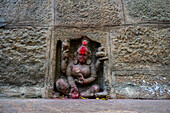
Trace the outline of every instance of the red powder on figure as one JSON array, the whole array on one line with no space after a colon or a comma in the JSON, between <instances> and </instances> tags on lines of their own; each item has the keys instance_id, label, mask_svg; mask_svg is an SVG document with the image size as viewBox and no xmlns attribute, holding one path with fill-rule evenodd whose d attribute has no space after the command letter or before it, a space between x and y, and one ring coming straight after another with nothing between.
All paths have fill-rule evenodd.
<instances>
[{"instance_id":1,"label":"red powder on figure","mask_svg":"<svg viewBox=\"0 0 170 113\"><path fill-rule=\"evenodd\" d=\"M80 49L81 54L84 55L86 55L84 54L88 51L86 47L85 47L87 44L88 43L87 40L85 40L81 43L83 44Z\"/></svg>"},{"instance_id":2,"label":"red powder on figure","mask_svg":"<svg viewBox=\"0 0 170 113\"><path fill-rule=\"evenodd\" d=\"M81 54L83 55L87 52L85 46L82 46L80 50Z\"/></svg>"},{"instance_id":3,"label":"red powder on figure","mask_svg":"<svg viewBox=\"0 0 170 113\"><path fill-rule=\"evenodd\" d=\"M82 42L85 47L87 44L87 40L85 40Z\"/></svg>"}]
</instances>

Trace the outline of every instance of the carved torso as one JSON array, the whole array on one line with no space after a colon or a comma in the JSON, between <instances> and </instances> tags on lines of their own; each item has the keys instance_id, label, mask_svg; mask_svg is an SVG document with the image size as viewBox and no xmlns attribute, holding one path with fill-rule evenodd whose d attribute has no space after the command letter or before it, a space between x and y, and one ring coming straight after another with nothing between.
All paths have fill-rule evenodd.
<instances>
[{"instance_id":1,"label":"carved torso","mask_svg":"<svg viewBox=\"0 0 170 113\"><path fill-rule=\"evenodd\" d=\"M79 74L79 73L83 75L84 78L86 78L90 76L90 66L88 65L84 65L76 64L78 65L73 65L72 70L72 75L75 77L80 77Z\"/></svg>"}]
</instances>

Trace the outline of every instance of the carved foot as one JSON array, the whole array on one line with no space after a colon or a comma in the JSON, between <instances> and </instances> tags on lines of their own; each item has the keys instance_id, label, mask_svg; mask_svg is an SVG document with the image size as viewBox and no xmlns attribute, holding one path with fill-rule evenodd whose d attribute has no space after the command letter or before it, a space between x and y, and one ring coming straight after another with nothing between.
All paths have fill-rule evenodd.
<instances>
[{"instance_id":1,"label":"carved foot","mask_svg":"<svg viewBox=\"0 0 170 113\"><path fill-rule=\"evenodd\" d=\"M104 92L100 92L95 94L95 97L101 98L102 97L106 97L107 93L105 90Z\"/></svg>"},{"instance_id":2,"label":"carved foot","mask_svg":"<svg viewBox=\"0 0 170 113\"><path fill-rule=\"evenodd\" d=\"M83 97L88 98L94 97L96 93L98 93L100 89L101 88L97 85L93 85L91 88L86 91L81 93L80 95Z\"/></svg>"}]
</instances>

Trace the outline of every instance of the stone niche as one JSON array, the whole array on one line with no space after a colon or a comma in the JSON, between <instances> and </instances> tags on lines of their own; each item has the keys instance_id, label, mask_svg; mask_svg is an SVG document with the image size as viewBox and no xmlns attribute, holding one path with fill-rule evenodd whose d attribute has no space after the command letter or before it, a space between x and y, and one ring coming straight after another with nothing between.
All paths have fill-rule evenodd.
<instances>
[{"instance_id":1,"label":"stone niche","mask_svg":"<svg viewBox=\"0 0 170 113\"><path fill-rule=\"evenodd\" d=\"M82 47L82 41L85 40L89 43L85 46L88 48L88 56L87 60L86 64L82 64L89 66L90 72L89 78L92 74L92 68L94 65L96 74L95 80L87 84L81 84L77 82L74 82L78 89L79 93L78 99L79 98L81 98L82 93L80 92L89 92L86 90L90 90L92 87L95 89L93 86L99 85L100 89L97 93L96 89L93 94L96 94L92 96L89 96L89 98L104 97L110 97L110 89L109 76L111 76L111 71L109 59L109 48L108 50L109 44L108 33L104 30L81 29L73 28L68 29L64 28L60 29L56 28L52 29L47 40L48 49L47 52L46 74L45 81L45 95L43 95L47 98L74 98L71 94L71 87L72 87L68 79L68 75L67 68L72 61L73 63L77 58L78 51L77 53L78 48ZM67 89L67 93L63 93L61 90L61 87L57 86L55 85L60 83L57 81L61 80L61 79L65 81L65 86L69 86L69 88L65 88L61 82L60 85L63 88L62 91ZM102 57L97 57L96 53L101 53L100 48L103 47L102 51L105 55ZM74 80L76 80L76 77L71 75ZM98 60L100 62L98 66L97 65ZM65 54L67 59L65 62ZM72 74L73 70L71 67L71 72ZM85 77L86 80L89 77ZM72 64L75 65L74 63ZM79 69L82 70L84 69Z\"/></svg>"}]
</instances>

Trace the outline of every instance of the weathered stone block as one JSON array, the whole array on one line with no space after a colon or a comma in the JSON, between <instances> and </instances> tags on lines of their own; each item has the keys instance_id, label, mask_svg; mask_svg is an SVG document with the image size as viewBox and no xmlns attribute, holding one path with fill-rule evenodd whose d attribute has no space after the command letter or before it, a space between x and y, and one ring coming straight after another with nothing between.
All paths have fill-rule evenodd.
<instances>
[{"instance_id":1,"label":"weathered stone block","mask_svg":"<svg viewBox=\"0 0 170 113\"><path fill-rule=\"evenodd\" d=\"M127 22L130 23L134 23L138 22L142 20L142 21L146 21L155 22L153 21L169 22L170 20L170 5L169 0L125 0L126 5L125 10L126 8L125 12L127 12L126 19L127 17Z\"/></svg>"},{"instance_id":2,"label":"weathered stone block","mask_svg":"<svg viewBox=\"0 0 170 113\"><path fill-rule=\"evenodd\" d=\"M107 40L109 33L107 29L96 29L90 28L86 29L70 28L56 28L54 32L54 37L57 39L63 40L66 39L77 39L82 37L80 36L86 36L90 38L91 40L95 40L100 43L104 45L103 46L107 47L106 46Z\"/></svg>"},{"instance_id":3,"label":"weathered stone block","mask_svg":"<svg viewBox=\"0 0 170 113\"><path fill-rule=\"evenodd\" d=\"M117 98L125 98L148 99L170 99L170 88L169 83L170 79L169 76L170 72L168 71L161 71L163 72L157 71L148 72L146 71L117 71L112 73L116 76L116 82L113 83L113 87L115 88L115 90Z\"/></svg>"},{"instance_id":4,"label":"weathered stone block","mask_svg":"<svg viewBox=\"0 0 170 113\"><path fill-rule=\"evenodd\" d=\"M7 24L31 25L39 25L41 24L50 25L50 24L52 21L52 4L50 0L13 0L7 1L9 0L2 0L4 1L0 1L0 20L5 20Z\"/></svg>"},{"instance_id":5,"label":"weathered stone block","mask_svg":"<svg viewBox=\"0 0 170 113\"><path fill-rule=\"evenodd\" d=\"M121 24L122 18L121 6L121 2L118 0L108 0L110 1L102 0L97 0L93 1L89 0L65 0L67 1L60 0L56 0L55 16L56 24L59 25L65 25L82 26L87 25L85 26L91 25L95 25L99 26L106 25L117 25Z\"/></svg>"},{"instance_id":6,"label":"weathered stone block","mask_svg":"<svg viewBox=\"0 0 170 113\"><path fill-rule=\"evenodd\" d=\"M39 84L40 86L43 85L45 72L44 74L44 65L46 61L46 41L47 29L39 28L32 28L28 27L30 28L20 29L0 29L0 80L0 85L3 86L9 86L7 85L14 86L28 86L35 85Z\"/></svg>"},{"instance_id":7,"label":"weathered stone block","mask_svg":"<svg viewBox=\"0 0 170 113\"><path fill-rule=\"evenodd\" d=\"M168 70L169 66L169 45L168 47L169 39L169 29L162 29L145 27L137 26L131 26L129 27L123 28L116 31L112 31L111 33L112 43L112 52L113 60L112 58L113 65L113 69L116 70L141 70L139 69L146 70L159 70L163 69L164 70Z\"/></svg>"}]
</instances>

